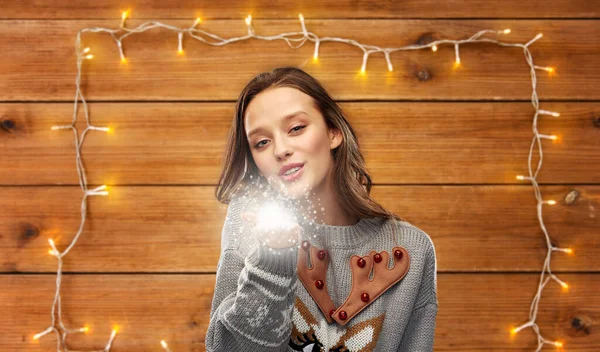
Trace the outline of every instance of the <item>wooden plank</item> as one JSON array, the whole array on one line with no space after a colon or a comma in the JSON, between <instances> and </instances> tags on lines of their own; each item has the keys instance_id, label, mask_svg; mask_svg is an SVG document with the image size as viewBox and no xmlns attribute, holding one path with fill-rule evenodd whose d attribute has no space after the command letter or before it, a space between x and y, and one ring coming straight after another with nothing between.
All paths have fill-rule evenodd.
<instances>
[{"instance_id":1,"label":"wooden plank","mask_svg":"<svg viewBox=\"0 0 600 352\"><path fill-rule=\"evenodd\" d=\"M83 233L64 261L64 270L69 272L215 272L220 251L221 234L227 206L214 200L214 186L198 187L128 187L110 187L110 196L89 198L87 218ZM531 186L373 186L372 196L384 206L429 234L435 244L439 272L498 272L540 271L546 254L546 243L536 214L535 199ZM4 253L0 265L0 272L55 272L57 263L49 253L48 237L53 239L60 250L64 250L71 242L81 224L80 211L81 189L74 187L4 187L0 204L3 214L0 226L0 251ZM597 204L600 198L600 186L540 186L544 199L556 199L557 205L543 207L544 223L554 246L573 248L573 256L558 251L552 254L552 268L554 272L600 271L600 246L595 245L600 221Z\"/></svg>"},{"instance_id":2,"label":"wooden plank","mask_svg":"<svg viewBox=\"0 0 600 352\"><path fill-rule=\"evenodd\" d=\"M0 19L26 18L31 19L118 19L123 10L130 9L134 18L194 18L198 15L208 19L221 18L244 18L249 12L256 18L296 18L298 12L313 18L485 18L529 18L533 17L544 18L599 18L598 3L592 0L534 0L525 2L516 0L495 1L475 0L466 1L448 0L441 2L435 0L387 1L359 1L345 0L296 3L292 2L254 1L250 3L244 0L229 0L226 7L218 2L184 0L178 1L175 7L165 2L150 0L138 0L125 3L117 0L109 0L100 2L92 1L79 1L76 5L66 0L38 1L27 0L18 2L3 1L2 6L3 10L0 14Z\"/></svg>"},{"instance_id":3,"label":"wooden plank","mask_svg":"<svg viewBox=\"0 0 600 352\"><path fill-rule=\"evenodd\" d=\"M110 35L103 33L83 33L82 46L89 46L95 56L83 64L83 89L87 100L196 100L235 100L243 87L257 73L288 65L301 67L321 81L337 100L371 99L384 100L531 100L532 88L529 67L520 48L508 48L489 43L471 43L460 47L461 67L454 69L455 53L454 45L441 45L436 53L428 49L395 52L390 56L395 71L389 72L383 55L370 56L365 77L359 74L363 56L362 50L343 43L322 43L319 50L319 62L313 63L314 44L307 42L302 48L292 49L281 40L273 41L251 40L222 47L210 46L185 35L183 42L185 55L177 55L178 40L174 32L155 28L129 37L123 41L127 64L120 63L118 47ZM362 43L384 47L399 47L442 39L465 39L484 29L511 29L512 33L498 37L505 42L525 44L541 32L544 36L530 47L535 65L556 67L556 74L538 70L537 91L541 100L600 100L600 73L594 59L599 51L600 23L596 20L587 21L569 20L560 21L544 20L507 21L503 20L347 20L307 19L307 29L322 36L351 38ZM71 101L74 97L76 72L75 41L77 32L82 28L99 27L119 28L119 20L7 20L0 22L0 50L4 55L0 68L0 89L3 101ZM200 28L227 38L247 35L247 28L243 20L206 20ZM257 35L267 35L302 31L298 20L260 20L252 21ZM166 24L186 28L192 24L187 20L165 20ZM133 28L147 21L131 19L126 26Z\"/></svg>"},{"instance_id":4,"label":"wooden plank","mask_svg":"<svg viewBox=\"0 0 600 352\"><path fill-rule=\"evenodd\" d=\"M485 183L524 184L516 179L516 175L528 173L528 156L533 136L532 128L533 108L530 103L413 103L382 103L340 103L357 135L375 184L481 184ZM235 108L234 103L149 103L89 103L91 122L97 126L110 126L115 132L89 131L81 149L89 183L117 185L132 184L216 184L220 175L222 157ZM0 117L14 126L6 131L0 161L0 184L9 185L79 184L75 161L74 133L68 130L51 131L51 126L71 124L74 104L20 104L0 104ZM536 125L541 133L559 135L558 141L542 139L544 160L537 181L543 183L600 183L600 165L597 152L600 148L600 105L596 103L553 103L542 103L541 108L562 113L559 118L541 114ZM86 127L84 113L80 111L78 128L80 135ZM536 146L532 160L534 171L539 159Z\"/></svg>"},{"instance_id":5,"label":"wooden plank","mask_svg":"<svg viewBox=\"0 0 600 352\"><path fill-rule=\"evenodd\" d=\"M103 349L115 323L120 327L111 351L160 350L160 340L165 339L173 351L203 351L214 285L214 275L65 275L63 279L62 299L63 317L68 328L77 328L89 323L91 331L87 334L71 334L68 339L70 348L84 350ZM438 275L438 290L439 308L435 337L435 351L530 351L537 347L534 330L526 329L511 337L509 329L527 322L532 295L538 284L539 274L442 274ZM563 341L565 350L574 351L591 351L600 344L599 335L593 333L592 324L600 312L598 296L600 281L597 274L563 274L559 277L569 283L570 289L566 292L553 280L547 285L539 305L537 321L544 338ZM33 335L46 329L50 323L50 309L55 290L55 275L0 275L0 305L4 308L0 319L0 344L8 351L28 351L55 350L56 338L50 334L38 341L31 340Z\"/></svg>"}]
</instances>

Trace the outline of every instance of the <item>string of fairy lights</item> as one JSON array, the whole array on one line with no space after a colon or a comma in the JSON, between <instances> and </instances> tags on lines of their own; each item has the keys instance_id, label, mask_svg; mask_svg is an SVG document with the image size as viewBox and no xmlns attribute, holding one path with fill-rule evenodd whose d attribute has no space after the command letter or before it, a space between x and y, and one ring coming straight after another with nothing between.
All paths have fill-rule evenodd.
<instances>
[{"instance_id":1,"label":"string of fairy lights","mask_svg":"<svg viewBox=\"0 0 600 352\"><path fill-rule=\"evenodd\" d=\"M249 14L245 20L248 33L243 36L225 39L196 27L202 21L198 17L190 27L180 28L154 21L145 22L136 28L132 29L124 27L129 14L127 10L122 15L120 28L116 29L95 27L82 29L77 33L76 44L77 65L76 90L72 123L68 125L52 126L51 130L69 129L74 132L77 170L83 195L81 203L81 224L69 246L61 252L50 237L48 241L51 247L50 254L57 258L58 265L55 296L52 306L52 320L50 326L42 332L35 335L32 339L36 340L53 331L57 337L57 350L72 351L67 347L66 340L69 333L89 332L89 326L69 330L62 321L60 288L61 284L63 259L74 246L82 233L87 216L87 199L91 196L105 196L109 194L106 184L89 190L81 155L81 148L87 132L91 130L111 132L110 127L97 127L90 123L87 104L80 87L82 62L94 58L88 46L81 51L81 34L88 32L108 32L116 42L122 64L127 62L123 49L122 40L131 35L157 27L161 27L178 33L178 53L183 55L183 40L184 34L209 45L220 46L248 39L273 40L284 40L291 48L299 48L307 41L315 42L313 60L317 62L320 44L324 42L341 42L360 48L364 54L359 74L365 74L368 58L373 54L382 53L386 60L389 71L394 71L389 55L400 50L419 50L429 48L435 52L439 45L448 44L455 45L455 59L454 68L460 66L459 45L467 43L490 42L501 46L522 48L530 70L532 86L532 104L536 111L533 118L533 135L528 161L529 176L517 175L516 179L531 181L537 201L537 215L547 243L547 253L536 294L531 303L529 318L525 324L509 329L511 334L515 334L525 328L530 327L537 333L538 343L537 351L541 350L544 344L548 344L559 347L563 346L563 342L550 340L543 337L536 322L538 306L544 288L551 278L565 288L569 286L552 273L550 262L552 252L557 251L573 253L570 248L559 248L552 245L542 217L542 206L556 204L554 200L543 200L537 181L537 176L542 164L543 156L541 139L557 140L557 136L538 133L537 122L539 115L547 115L558 117L559 113L540 109L536 88L536 70L543 70L553 74L554 68L534 65L529 46L542 37L542 32L525 44L506 43L495 39L481 38L487 34L509 34L511 29L499 30L483 30L464 40L455 40L443 39L420 45L411 45L395 48L383 48L376 46L363 44L351 39L332 37L320 37L307 30L302 13L299 17L302 31L285 33L271 36L262 36L256 34L252 25L252 18ZM75 125L77 118L79 99L83 105L87 126L80 138ZM532 170L532 153L537 142L539 153L539 160L536 170ZM114 326L108 342L102 351L109 352L119 327ZM164 350L170 351L164 339L159 342ZM300 42L296 47L292 42Z\"/></svg>"}]
</instances>

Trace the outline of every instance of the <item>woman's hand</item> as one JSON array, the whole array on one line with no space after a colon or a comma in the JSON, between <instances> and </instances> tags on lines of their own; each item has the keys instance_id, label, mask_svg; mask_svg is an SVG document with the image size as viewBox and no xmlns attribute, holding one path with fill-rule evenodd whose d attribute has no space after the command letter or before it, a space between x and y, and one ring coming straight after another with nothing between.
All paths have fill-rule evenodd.
<instances>
[{"instance_id":1,"label":"woman's hand","mask_svg":"<svg viewBox=\"0 0 600 352\"><path fill-rule=\"evenodd\" d=\"M293 223L290 227L286 227L268 228L268 229L257 226L257 217L255 213L251 211L246 211L242 213L242 219L251 225L251 232L253 236L262 242L266 246L276 249L288 248L293 246L301 240L302 228L297 223Z\"/></svg>"}]
</instances>

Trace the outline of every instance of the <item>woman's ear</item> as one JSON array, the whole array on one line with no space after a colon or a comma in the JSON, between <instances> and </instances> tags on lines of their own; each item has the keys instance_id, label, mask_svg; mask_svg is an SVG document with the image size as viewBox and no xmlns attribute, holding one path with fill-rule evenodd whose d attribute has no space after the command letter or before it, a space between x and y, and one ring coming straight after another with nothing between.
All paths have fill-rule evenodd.
<instances>
[{"instance_id":1,"label":"woman's ear","mask_svg":"<svg viewBox=\"0 0 600 352\"><path fill-rule=\"evenodd\" d=\"M343 139L343 138L342 134L340 130L335 128L333 128L329 130L329 136L331 141L330 144L330 149L334 149L338 147L341 143Z\"/></svg>"}]
</instances>

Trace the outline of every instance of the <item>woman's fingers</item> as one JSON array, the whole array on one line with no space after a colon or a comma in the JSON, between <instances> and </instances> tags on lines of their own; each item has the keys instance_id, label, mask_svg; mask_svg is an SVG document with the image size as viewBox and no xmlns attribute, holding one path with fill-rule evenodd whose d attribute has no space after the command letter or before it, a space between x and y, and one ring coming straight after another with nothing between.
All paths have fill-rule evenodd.
<instances>
[{"instance_id":1,"label":"woman's fingers","mask_svg":"<svg viewBox=\"0 0 600 352\"><path fill-rule=\"evenodd\" d=\"M246 211L241 214L242 215L242 219L252 224L255 224L256 222L256 215L254 212L250 211Z\"/></svg>"}]
</instances>

